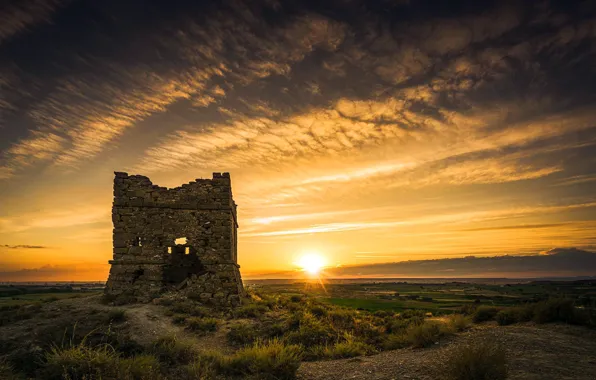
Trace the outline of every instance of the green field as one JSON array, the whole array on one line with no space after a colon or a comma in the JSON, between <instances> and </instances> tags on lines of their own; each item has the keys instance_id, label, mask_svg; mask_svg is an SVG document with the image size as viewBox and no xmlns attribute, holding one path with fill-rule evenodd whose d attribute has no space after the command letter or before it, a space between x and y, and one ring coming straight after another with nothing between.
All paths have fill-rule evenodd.
<instances>
[{"instance_id":1,"label":"green field","mask_svg":"<svg viewBox=\"0 0 596 380\"><path fill-rule=\"evenodd\" d=\"M512 284L490 284L457 282L435 283L387 282L355 283L328 283L323 286L319 284L301 282L278 284L269 283L261 285L257 282L249 286L269 294L294 294L301 293L316 297L323 301L334 305L370 311L384 310L401 311L409 309L415 309L431 312L436 315L451 313L460 310L465 304L481 304L497 306L510 306L535 302L552 297L561 297L577 299L578 304L593 307L596 299L596 281L564 281L532 282Z\"/></svg>"},{"instance_id":2,"label":"green field","mask_svg":"<svg viewBox=\"0 0 596 380\"><path fill-rule=\"evenodd\" d=\"M18 296L10 297L0 297L0 306L7 305L18 305L31 303L38 302L49 302L58 300L63 299L71 298L84 297L89 296L95 294L99 294L99 292L79 292L75 293L49 293L27 294Z\"/></svg>"}]
</instances>

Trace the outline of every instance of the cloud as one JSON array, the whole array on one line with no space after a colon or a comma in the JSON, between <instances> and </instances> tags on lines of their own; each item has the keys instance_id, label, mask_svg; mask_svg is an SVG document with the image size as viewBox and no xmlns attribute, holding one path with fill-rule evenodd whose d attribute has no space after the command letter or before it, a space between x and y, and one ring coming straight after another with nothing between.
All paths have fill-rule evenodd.
<instances>
[{"instance_id":1,"label":"cloud","mask_svg":"<svg viewBox=\"0 0 596 380\"><path fill-rule=\"evenodd\" d=\"M388 263L349 266L327 269L326 274L332 278L337 277L363 276L368 277L421 277L436 278L447 277L451 278L464 277L484 277L488 278L501 277L521 278L575 276L596 276L596 253L577 249L556 249L548 255L513 256L475 257L429 260L418 260Z\"/></svg>"},{"instance_id":2,"label":"cloud","mask_svg":"<svg viewBox=\"0 0 596 380\"><path fill-rule=\"evenodd\" d=\"M44 213L35 213L16 215L8 217L0 217L0 233L7 233L22 232L30 229L41 228L45 229L60 228L85 225L109 221L109 217L111 209L100 204L99 206L83 207L74 207L57 211L51 211Z\"/></svg>"},{"instance_id":3,"label":"cloud","mask_svg":"<svg viewBox=\"0 0 596 380\"><path fill-rule=\"evenodd\" d=\"M93 281L104 280L109 265L101 265L85 263L84 264L62 265L46 265L35 268L28 268L12 271L0 271L0 281L20 282L39 281Z\"/></svg>"},{"instance_id":4,"label":"cloud","mask_svg":"<svg viewBox=\"0 0 596 380\"><path fill-rule=\"evenodd\" d=\"M246 233L240 232L240 236L244 237L273 236L285 236L335 232L373 229L375 230L392 229L400 227L423 225L451 225L463 223L477 223L518 218L559 212L567 210L596 208L596 202L574 204L513 208L438 214L434 214L418 217L379 221L362 220L358 221L331 223L309 225L308 227L267 231L261 231L253 230ZM511 227L502 226L471 229L462 229L458 231L486 231L504 229L522 229L523 226ZM290 220L301 220L300 215L277 216L277 221ZM526 226L527 229L536 228L546 228L555 227L557 224ZM566 225L562 223L558 226Z\"/></svg>"},{"instance_id":5,"label":"cloud","mask_svg":"<svg viewBox=\"0 0 596 380\"><path fill-rule=\"evenodd\" d=\"M531 224L513 225L485 227L462 229L460 231L468 232L483 231L511 230L524 229L530 229L551 228L555 228L565 226L567 225L564 223L552 223L548 224Z\"/></svg>"},{"instance_id":6,"label":"cloud","mask_svg":"<svg viewBox=\"0 0 596 380\"><path fill-rule=\"evenodd\" d=\"M13 249L43 249L48 248L47 246L31 245L8 245L4 244L6 245L0 245L0 247L4 248Z\"/></svg>"},{"instance_id":7,"label":"cloud","mask_svg":"<svg viewBox=\"0 0 596 380\"><path fill-rule=\"evenodd\" d=\"M255 266L270 254L251 244L284 243L295 242L340 246L361 232L374 236L369 244L415 246L418 253L493 252L497 244L523 251L539 247L570 245L587 246L593 229L592 221L595 127L594 15L592 5L560 7L550 4L461 1L456 7L427 7L424 2L391 2L380 7L362 0L322 7L315 2L228 1L218 2L153 2L140 19L127 2L105 1L86 7L76 2L31 0L3 6L11 18L0 25L0 178L4 183L1 202L10 206L0 217L0 232L12 234L37 229L68 228L67 241L104 242L108 236L111 170L145 173L161 183L172 184L217 171L232 172L235 198L238 202L247 262ZM477 242L473 238L515 231L519 238ZM73 204L78 197L89 199L76 205L56 201L57 193Z\"/></svg>"},{"instance_id":8,"label":"cloud","mask_svg":"<svg viewBox=\"0 0 596 380\"><path fill-rule=\"evenodd\" d=\"M287 74L291 63L299 61L314 48L334 49L342 38L342 26L324 18L299 18L285 27L267 35L248 32L258 21L245 4L237 6L246 10L235 20L212 18L201 24L185 21L183 25L176 25L185 31L172 35L153 35L144 43L159 49L173 49L182 63L177 70L154 69L141 63L129 67L106 59L96 59L90 56L77 58L88 65L92 60L95 73L87 75L76 73L57 80L50 92L28 112L28 117L39 127L4 152L6 166L12 168L4 177L23 167L30 159L29 154L41 161L50 161L56 166L75 167L101 153L128 130L152 115L163 112L176 102L186 99L199 106L206 106L225 96L225 91L221 86L210 83L216 79L245 85L272 75ZM245 54L245 46L254 46L254 53ZM243 62L233 62L228 59L231 54Z\"/></svg>"},{"instance_id":9,"label":"cloud","mask_svg":"<svg viewBox=\"0 0 596 380\"><path fill-rule=\"evenodd\" d=\"M15 2L4 2L0 8L0 43L4 40L8 39L34 25L41 22L50 22L51 16L56 10L60 6L68 1L60 0L23 0Z\"/></svg>"}]
</instances>

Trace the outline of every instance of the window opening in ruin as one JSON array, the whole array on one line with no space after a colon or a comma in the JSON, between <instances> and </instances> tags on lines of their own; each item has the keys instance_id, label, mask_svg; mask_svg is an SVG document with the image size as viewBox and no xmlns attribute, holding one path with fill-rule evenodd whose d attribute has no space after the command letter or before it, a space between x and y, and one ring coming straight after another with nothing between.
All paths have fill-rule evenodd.
<instances>
[{"instance_id":1,"label":"window opening in ruin","mask_svg":"<svg viewBox=\"0 0 596 380\"><path fill-rule=\"evenodd\" d=\"M172 247L167 247L167 251L169 255L170 254L172 253Z\"/></svg>"},{"instance_id":2,"label":"window opening in ruin","mask_svg":"<svg viewBox=\"0 0 596 380\"><path fill-rule=\"evenodd\" d=\"M185 253L187 256L190 252L190 247L185 247Z\"/></svg>"},{"instance_id":3,"label":"window opening in ruin","mask_svg":"<svg viewBox=\"0 0 596 380\"><path fill-rule=\"evenodd\" d=\"M175 239L175 244L178 245L186 245L187 243L187 238L185 237L182 237Z\"/></svg>"},{"instance_id":4,"label":"window opening in ruin","mask_svg":"<svg viewBox=\"0 0 596 380\"><path fill-rule=\"evenodd\" d=\"M135 246L142 246L142 242L141 237L135 237L133 240L132 245Z\"/></svg>"}]
</instances>

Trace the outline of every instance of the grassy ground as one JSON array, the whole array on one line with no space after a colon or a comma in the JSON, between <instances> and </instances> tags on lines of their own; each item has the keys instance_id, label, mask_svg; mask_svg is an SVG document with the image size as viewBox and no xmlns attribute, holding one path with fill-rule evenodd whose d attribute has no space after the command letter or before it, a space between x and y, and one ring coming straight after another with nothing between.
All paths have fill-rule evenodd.
<instances>
[{"instance_id":1,"label":"grassy ground","mask_svg":"<svg viewBox=\"0 0 596 380\"><path fill-rule=\"evenodd\" d=\"M331 284L324 288L301 284L287 284L263 287L249 287L250 298L240 307L233 310L213 310L188 299L168 294L148 305L111 306L102 304L99 296L89 294L84 298L67 298L76 294L65 293L58 297L51 293L19 295L21 303L0 305L0 368L18 378L61 379L241 379L294 379L301 362L361 357L401 348L420 349L447 344L469 329L472 323L509 325L533 321L537 323L561 322L589 326L596 325L595 315L586 303L593 291L590 285L578 293L576 287L567 287L565 294L539 284L533 294L529 286L520 288L463 284L431 285L407 284ZM470 360L491 373L502 373L502 353L480 346L468 352L454 356L467 358L465 362L453 363L447 357L443 363L454 371L464 370ZM546 298L546 294L560 295L558 298L536 302L530 300ZM492 368L493 361L500 368Z\"/></svg>"}]
</instances>

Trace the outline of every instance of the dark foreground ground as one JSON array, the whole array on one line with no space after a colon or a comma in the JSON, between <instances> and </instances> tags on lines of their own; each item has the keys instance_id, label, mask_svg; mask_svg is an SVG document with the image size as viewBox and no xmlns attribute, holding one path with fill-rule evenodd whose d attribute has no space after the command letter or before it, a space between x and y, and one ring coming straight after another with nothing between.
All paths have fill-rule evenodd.
<instances>
[{"instance_id":1,"label":"dark foreground ground","mask_svg":"<svg viewBox=\"0 0 596 380\"><path fill-rule=\"evenodd\" d=\"M258 286L250 289L252 300L233 312L209 310L189 300L165 297L151 304L107 305L97 291L58 291L50 289L38 294L34 291L8 289L12 294L0 300L0 379L136 380L233 379L271 380L364 379L378 380L401 379L453 379L444 372L455 354L483 343L503 349L506 359L507 376L493 379L596 379L596 334L593 309L594 283L546 283L505 285L489 284L407 284L401 283L333 284L325 289L304 283ZM204 363L215 352L220 368L214 372ZM303 362L293 357L282 357L300 346ZM259 342L276 341L276 349L259 347ZM261 360L263 367L255 370L251 363ZM509 319L500 318L496 310L505 312ZM110 366L118 370L109 374L103 370ZM68 372L71 365L81 368Z\"/></svg>"},{"instance_id":2,"label":"dark foreground ground","mask_svg":"<svg viewBox=\"0 0 596 380\"><path fill-rule=\"evenodd\" d=\"M442 366L451 351L462 345L469 345L480 340L487 340L500 343L506 348L509 373L507 379L531 380L596 379L596 333L580 327L560 325L537 326L530 323L512 326L499 326L490 323L462 333L450 341L429 349L404 349L385 352L372 356L338 360L302 363L299 372L299 378L305 380L342 380L346 379L369 380L387 380L410 379L429 380L440 379L443 371Z\"/></svg>"}]
</instances>

